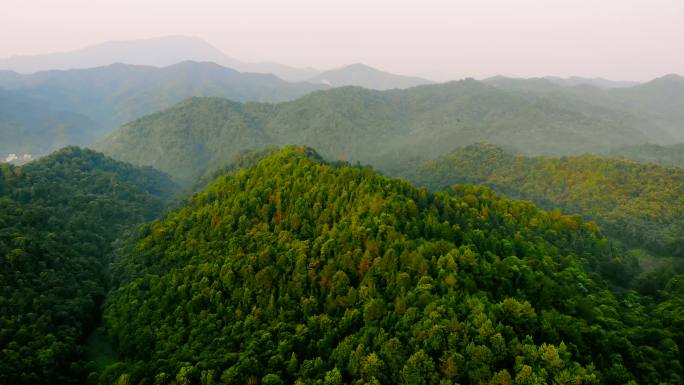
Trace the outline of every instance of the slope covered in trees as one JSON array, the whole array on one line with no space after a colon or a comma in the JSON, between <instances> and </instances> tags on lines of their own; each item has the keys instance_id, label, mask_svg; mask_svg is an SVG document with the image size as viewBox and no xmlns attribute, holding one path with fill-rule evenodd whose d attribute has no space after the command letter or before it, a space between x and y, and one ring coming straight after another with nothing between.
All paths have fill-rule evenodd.
<instances>
[{"instance_id":1,"label":"slope covered in trees","mask_svg":"<svg viewBox=\"0 0 684 385\"><path fill-rule=\"evenodd\" d=\"M633 115L587 104L569 107L550 98L504 91L474 80L415 87L407 90L377 91L348 87L312 93L294 101L276 104L240 103L210 98L194 98L172 108L143 118L122 127L94 147L118 159L140 165L151 165L184 182L212 167L226 162L240 150L258 148L266 144L299 144L311 146L330 159L341 158L365 163L384 168L403 162L409 157L428 159L451 151L455 146L484 141L496 143L530 154L565 154L589 151L606 151L615 147L648 142L649 138Z\"/></svg>"},{"instance_id":2,"label":"slope covered in trees","mask_svg":"<svg viewBox=\"0 0 684 385\"><path fill-rule=\"evenodd\" d=\"M99 319L101 304L107 292L105 268L112 243L134 225L157 217L162 211L173 187L168 177L152 169L141 169L112 160L92 151L69 147L42 159L19 167L0 163L0 384L78 384L83 382L89 370L82 358L84 337Z\"/></svg>"},{"instance_id":3,"label":"slope covered in trees","mask_svg":"<svg viewBox=\"0 0 684 385\"><path fill-rule=\"evenodd\" d=\"M681 383L681 334L676 302L664 302L658 310L669 317L647 317L650 310L634 292L621 299L609 292L603 273L618 269L625 264L592 224L573 217L538 210L530 203L502 198L486 188L464 186L434 194L401 180L386 178L367 168L325 163L307 148L289 147L273 153L248 168L221 177L177 211L146 226L120 250L112 271L115 290L108 299L106 325L122 360L106 369L99 378L100 383L139 384L426 384L571 384Z\"/></svg>"},{"instance_id":4,"label":"slope covered in trees","mask_svg":"<svg viewBox=\"0 0 684 385\"><path fill-rule=\"evenodd\" d=\"M565 157L529 157L512 155L493 145L472 145L455 151L441 158L426 162L416 170L406 172L402 174L415 182L437 189L456 183L473 183L487 185L508 196L530 200L543 207L550 209L557 208L597 220L606 233L632 247L644 247L658 254L684 256L684 169L639 163L630 160L589 155Z\"/></svg>"}]
</instances>

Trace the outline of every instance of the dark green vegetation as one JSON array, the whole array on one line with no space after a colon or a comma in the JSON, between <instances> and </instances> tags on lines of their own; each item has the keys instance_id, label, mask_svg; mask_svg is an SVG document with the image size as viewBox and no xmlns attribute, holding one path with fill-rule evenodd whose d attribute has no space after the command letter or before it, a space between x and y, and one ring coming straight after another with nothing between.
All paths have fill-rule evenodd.
<instances>
[{"instance_id":1,"label":"dark green vegetation","mask_svg":"<svg viewBox=\"0 0 684 385\"><path fill-rule=\"evenodd\" d=\"M66 111L59 115L52 114L51 127L41 123L45 118L33 124L27 125L27 129L39 136L25 138L22 131L0 127L0 135L6 139L2 144L13 143L32 154L44 154L60 147L64 144L88 144L121 124L170 106L190 96L218 96L241 101L281 101L294 99L321 87L308 83L288 83L272 75L242 73L211 63L184 62L161 68L120 64L88 69L61 71L47 71L29 75L21 75L6 71L0 71L0 86L32 102L32 110L12 109L18 118L31 121L52 111ZM84 135L65 135L63 140L55 140L53 132L60 124L68 131L73 125L74 116L90 119L87 125L77 125ZM0 114L0 126L12 123L5 119L5 114ZM17 152L21 150L13 148L7 152Z\"/></svg>"},{"instance_id":2,"label":"dark green vegetation","mask_svg":"<svg viewBox=\"0 0 684 385\"><path fill-rule=\"evenodd\" d=\"M623 159L587 155L555 158L514 156L493 145L472 145L455 151L444 157L423 163L420 168L403 173L407 178L436 190L455 183L470 183L487 185L508 196L530 200L547 209L560 208L566 212L576 213L598 221L607 234L631 247L643 247L657 254L684 257L684 169L677 167L666 167L653 164L645 164Z\"/></svg>"},{"instance_id":3,"label":"dark green vegetation","mask_svg":"<svg viewBox=\"0 0 684 385\"><path fill-rule=\"evenodd\" d=\"M168 177L152 169L141 169L109 159L90 150L68 147L40 160L18 167L0 163L0 384L81 384L91 369L83 359L85 337L100 319L100 306L107 292L106 265L115 240L123 236L131 226L155 218L163 211L173 186Z\"/></svg>"},{"instance_id":4,"label":"dark green vegetation","mask_svg":"<svg viewBox=\"0 0 684 385\"><path fill-rule=\"evenodd\" d=\"M240 150L257 149L265 145L304 144L317 149L325 158L358 161L384 169L395 167L413 158L428 159L447 153L457 146L478 142L493 143L528 154L568 154L586 152L602 152L629 145L670 140L673 136L662 127L664 117L638 113L622 107L617 98L598 97L580 102L573 93L576 87L562 87L545 80L539 81L560 93L529 92L512 87L505 89L473 80L381 92L351 87L315 92L294 101L277 104L241 103L213 98L197 98L182 102L174 107L130 123L115 131L94 147L114 157L134 164L154 166L168 173L177 180L186 184L209 169L224 164ZM672 88L678 89L679 83L674 79L659 79L658 84L672 82ZM525 87L537 86L534 80L520 80ZM589 87L597 94L625 90L605 90ZM650 84L639 86L651 91Z\"/></svg>"},{"instance_id":5,"label":"dark green vegetation","mask_svg":"<svg viewBox=\"0 0 684 385\"><path fill-rule=\"evenodd\" d=\"M677 143L679 144L667 145L648 144L631 146L617 149L611 152L611 155L619 156L638 161L643 162L655 163L667 165L671 165L684 166L684 143Z\"/></svg>"},{"instance_id":6,"label":"dark green vegetation","mask_svg":"<svg viewBox=\"0 0 684 385\"><path fill-rule=\"evenodd\" d=\"M434 194L399 180L386 178L367 168L325 164L310 150L292 147L271 154L246 169L217 178L206 190L191 197L183 208L145 226L121 248L112 270L114 289L107 302L105 320L121 362L109 366L100 376L100 383L137 384L443 384L633 384L682 383L682 280L675 276L664 290L649 298L620 288L619 278L605 273L630 269L630 261L616 253L591 222L537 209L530 203L502 198L486 188L462 186Z\"/></svg>"}]
</instances>

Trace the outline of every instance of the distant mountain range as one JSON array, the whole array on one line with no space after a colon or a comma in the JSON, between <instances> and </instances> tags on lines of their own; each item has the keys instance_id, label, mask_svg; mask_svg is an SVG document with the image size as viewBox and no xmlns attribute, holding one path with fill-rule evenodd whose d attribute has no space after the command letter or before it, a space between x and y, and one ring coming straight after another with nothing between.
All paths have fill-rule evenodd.
<instances>
[{"instance_id":1,"label":"distant mountain range","mask_svg":"<svg viewBox=\"0 0 684 385\"><path fill-rule=\"evenodd\" d=\"M309 79L321 71L307 68L297 68L273 62L248 63L232 58L198 37L178 36L167 36L154 38L125 41L112 41L99 44L73 51L38 55L14 56L0 60L0 69L10 70L22 73L33 73L41 71L52 70L80 69L105 66L116 63L164 67L186 61L213 62L243 72L268 73L289 81L300 81Z\"/></svg>"},{"instance_id":2,"label":"distant mountain range","mask_svg":"<svg viewBox=\"0 0 684 385\"><path fill-rule=\"evenodd\" d=\"M519 79L496 77L479 82L473 80L436 85L425 79L387 73L359 63L328 71L290 68L276 63L247 63L231 58L199 38L172 36L162 38L104 43L77 51L57 54L17 57L0 60L0 68L10 68L15 71L0 71L0 87L5 104L22 106L0 114L4 151L43 154L67 144L88 144L124 123L167 108L189 97L221 97L237 102L277 103L294 100L314 91L347 86L359 86L368 90L345 89L319 93L291 104L270 105L267 122L282 135L277 139L267 139L264 143L289 143L296 139L329 155L344 155L367 161L406 151L417 155L449 150L457 143L487 141L531 154L561 154L585 151L612 151L618 147L645 144L667 144L684 140L684 79L677 75L670 75L642 84L576 77ZM348 129L334 132L338 144L315 143L314 137L331 127ZM382 150L367 148L369 139L384 140ZM48 68L52 70L26 74L16 72L31 72ZM364 129L373 135L357 135ZM383 94L372 90L389 90Z\"/></svg>"},{"instance_id":3,"label":"distant mountain range","mask_svg":"<svg viewBox=\"0 0 684 385\"><path fill-rule=\"evenodd\" d=\"M573 91L542 79L560 92L525 92L498 84L487 84L473 79L442 84L420 86L404 90L377 91L354 87L346 87L312 93L294 101L277 104L241 103L213 98L194 98L169 109L130 123L115 131L94 147L116 158L140 165L150 165L161 169L183 183L190 183L194 178L213 167L225 163L240 150L261 148L266 145L301 144L317 148L324 157L364 162L386 169L401 166L411 159L425 159L446 153L455 147L477 142L489 142L526 154L574 154L587 152L600 153L626 146L651 142L665 143L674 139L662 126L673 127L677 120L671 116L664 120L643 110L626 110L626 96L621 94L603 97L605 91L589 86L596 96L596 102L577 99ZM651 92L652 84L644 84L626 95L642 100L644 106L660 98L658 91ZM514 80L514 84L530 82L534 85L538 81ZM664 82L674 81L673 90L679 87L677 79L668 79ZM681 129L676 135L684 135Z\"/></svg>"},{"instance_id":4,"label":"distant mountain range","mask_svg":"<svg viewBox=\"0 0 684 385\"><path fill-rule=\"evenodd\" d=\"M218 96L240 101L261 101L276 102L294 99L322 87L308 83L290 83L269 74L243 73L211 63L184 62L161 68L123 64L118 64L88 69L46 71L28 75L22 75L8 71L0 71L0 89L7 90L2 95L6 110L11 103L23 106L12 109L12 119L6 114L0 114L0 125L19 125L22 129L7 129L2 131L3 137L7 137L0 149L0 157L4 151L43 154L67 144L87 144L124 123L153 112L169 107L182 100L194 96ZM63 126L67 133L56 140L52 133L53 127ZM38 124L36 118L50 115L50 119ZM36 135L30 136L25 135L26 129ZM68 134L78 127L79 133ZM76 116L80 116L78 125L74 120Z\"/></svg>"},{"instance_id":5,"label":"distant mountain range","mask_svg":"<svg viewBox=\"0 0 684 385\"><path fill-rule=\"evenodd\" d=\"M125 41L111 41L73 51L38 55L14 56L0 60L0 70L10 70L18 73L27 74L43 71L58 70L83 69L108 66L117 63L158 67L165 67L188 61L215 63L242 72L272 74L284 80L294 82L307 81L312 83L336 86L354 85L374 89L406 88L417 85L431 83L424 79L391 74L360 64L354 64L334 70L324 71L311 68L298 68L274 62L246 62L230 57L215 47L198 37L178 36L163 37Z\"/></svg>"}]
</instances>

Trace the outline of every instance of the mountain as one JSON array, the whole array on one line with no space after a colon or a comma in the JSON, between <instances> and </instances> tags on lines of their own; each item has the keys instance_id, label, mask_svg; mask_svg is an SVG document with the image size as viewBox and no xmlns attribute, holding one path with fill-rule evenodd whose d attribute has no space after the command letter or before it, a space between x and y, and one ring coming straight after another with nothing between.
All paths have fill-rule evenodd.
<instances>
[{"instance_id":1,"label":"mountain","mask_svg":"<svg viewBox=\"0 0 684 385\"><path fill-rule=\"evenodd\" d=\"M397 75L381 71L360 63L356 63L337 69L322 72L308 80L309 82L332 87L351 86L357 86L377 90L402 89L433 83L432 82L421 78Z\"/></svg>"},{"instance_id":2,"label":"mountain","mask_svg":"<svg viewBox=\"0 0 684 385\"><path fill-rule=\"evenodd\" d=\"M682 123L684 120L684 77L674 74L670 74L632 88L616 89L611 91L614 96L628 108L634 111L645 114L660 127L669 133L678 141L684 141L684 126Z\"/></svg>"},{"instance_id":3,"label":"mountain","mask_svg":"<svg viewBox=\"0 0 684 385\"><path fill-rule=\"evenodd\" d=\"M112 266L113 289L105 307L106 326L119 358L92 380L101 384L144 383L211 384L450 384L573 383L577 384L680 383L682 367L679 352L684 343L675 308L682 301L668 299L656 306L632 291L624 305L603 274L621 281L633 273L627 259L616 253L590 222L537 209L530 203L505 199L485 188L465 186L434 194L401 180L386 178L369 168L326 163L309 148L291 147L269 154L250 167L220 177L205 190L191 197L183 207L148 225L122 245ZM680 294L674 285L666 293Z\"/></svg>"},{"instance_id":4,"label":"mountain","mask_svg":"<svg viewBox=\"0 0 684 385\"><path fill-rule=\"evenodd\" d=\"M670 74L636 86L602 89L591 85L583 84L572 86L565 86L559 85L548 79L519 79L500 77L485 79L486 83L503 90L528 95L535 95L550 99L555 99L558 103L562 103L569 107L576 105L587 107L594 107L612 110L616 113L629 116L630 120L635 122L641 131L651 138L650 142L658 144L669 144L673 141L684 141L684 129L682 124L684 117L684 78L678 75Z\"/></svg>"},{"instance_id":5,"label":"mountain","mask_svg":"<svg viewBox=\"0 0 684 385\"><path fill-rule=\"evenodd\" d=\"M528 157L512 155L495 146L478 144L459 149L443 157L425 163L403 175L420 184L436 190L457 183L474 183L489 186L499 192L515 198L532 200L535 204L548 209L559 208L566 212L578 214L597 221L609 236L622 241L626 246L644 248L655 254L684 257L684 168L638 163L630 160L589 155L562 157Z\"/></svg>"},{"instance_id":6,"label":"mountain","mask_svg":"<svg viewBox=\"0 0 684 385\"><path fill-rule=\"evenodd\" d=\"M0 163L0 384L84 384L88 373L94 369L84 357L85 338L99 322L102 304L108 287L107 267L114 242L138 224L155 218L162 213L175 187L168 177L152 169L142 169L112 160L92 151L69 147L20 167Z\"/></svg>"},{"instance_id":7,"label":"mountain","mask_svg":"<svg viewBox=\"0 0 684 385\"><path fill-rule=\"evenodd\" d=\"M620 88L624 88L636 86L640 84L639 82L629 81L617 81L600 78L587 78L574 76L565 78L552 76L548 76L544 78L556 84L563 86L567 86L588 85L603 89Z\"/></svg>"},{"instance_id":8,"label":"mountain","mask_svg":"<svg viewBox=\"0 0 684 385\"><path fill-rule=\"evenodd\" d=\"M611 155L618 156L642 162L647 162L668 165L684 166L684 143L677 143L679 144L665 145L647 144L631 146L616 149L611 152Z\"/></svg>"},{"instance_id":9,"label":"mountain","mask_svg":"<svg viewBox=\"0 0 684 385\"><path fill-rule=\"evenodd\" d=\"M0 87L4 87L14 96L28 100L22 108L0 106L0 113L12 113L12 119L0 117L0 124L23 127L22 131L16 128L3 130L2 134L8 138L0 147L5 147L7 152L28 152L34 154L44 154L65 144L87 144L123 123L170 106L190 96L219 96L241 101L281 101L293 99L320 88L308 83L288 83L272 75L248 73L243 73L211 63L183 62L163 68L118 64L95 68L63 71L49 71L28 75L21 75L11 72L0 72ZM58 137L52 132L61 124L67 132Z\"/></svg>"},{"instance_id":10,"label":"mountain","mask_svg":"<svg viewBox=\"0 0 684 385\"><path fill-rule=\"evenodd\" d=\"M23 95L17 92L0 89L0 162L12 154L19 156L26 154L32 155L48 153L67 144L88 144L96 139L93 129L97 125L92 119L77 113L52 109L46 106L44 102Z\"/></svg>"},{"instance_id":11,"label":"mountain","mask_svg":"<svg viewBox=\"0 0 684 385\"><path fill-rule=\"evenodd\" d=\"M185 101L174 107L129 123L114 131L94 148L116 158L135 164L153 166L168 173L182 184L191 184L195 178L213 167L223 165L242 149L257 149L265 145L304 144L315 148L326 158L358 161L386 169L410 162L414 159L429 159L447 153L457 146L486 141L529 154L566 154L604 151L627 145L645 143L651 139L639 129L640 119L608 109L578 104L568 106L551 98L508 92L471 79L443 84L422 86L404 90L376 91L353 87L345 87L312 93L293 101L276 104L242 103L210 98L197 98Z\"/></svg>"},{"instance_id":12,"label":"mountain","mask_svg":"<svg viewBox=\"0 0 684 385\"><path fill-rule=\"evenodd\" d=\"M82 69L96 67L102 67L117 63L160 67L164 67L187 61L206 62L212 62L245 72L270 73L290 81L302 81L315 75L318 71L311 69L300 69L272 62L248 63L229 57L219 50L205 41L197 37L181 36L166 36L162 37L124 41L112 41L99 44L73 51L39 55L14 56L0 60L0 69L10 70L26 74L43 71L54 70Z\"/></svg>"}]
</instances>

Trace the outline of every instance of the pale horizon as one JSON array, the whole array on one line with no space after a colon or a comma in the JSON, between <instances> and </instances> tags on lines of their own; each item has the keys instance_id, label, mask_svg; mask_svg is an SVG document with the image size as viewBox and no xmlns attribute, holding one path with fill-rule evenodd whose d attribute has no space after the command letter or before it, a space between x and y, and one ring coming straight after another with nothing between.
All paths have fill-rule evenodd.
<instances>
[{"instance_id":1,"label":"pale horizon","mask_svg":"<svg viewBox=\"0 0 684 385\"><path fill-rule=\"evenodd\" d=\"M528 0L447 1L429 0L418 3L382 0L367 4L362 1L321 1L299 0L283 4L273 1L237 1L230 4L208 0L192 2L150 0L145 2L68 0L59 3L45 0L4 0L0 6L0 21L3 26L3 39L0 43L0 58L73 51L108 41L136 40L175 35L199 37L231 57L246 62L272 61L296 67L308 67L325 70L359 62L389 72L440 81L470 77L479 79L499 75L515 77L573 76L631 81L645 81L671 73L684 74L684 2L671 0L640 1L608 0L600 3L557 0L543 2Z\"/></svg>"}]
</instances>

